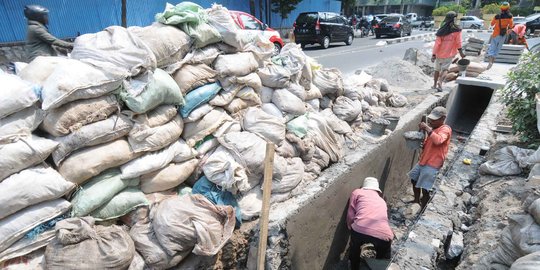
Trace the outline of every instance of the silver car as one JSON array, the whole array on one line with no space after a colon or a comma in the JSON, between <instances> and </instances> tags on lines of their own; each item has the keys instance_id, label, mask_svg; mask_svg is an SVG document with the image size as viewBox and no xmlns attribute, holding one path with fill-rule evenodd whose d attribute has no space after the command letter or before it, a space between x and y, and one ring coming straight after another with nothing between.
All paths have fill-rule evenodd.
<instances>
[{"instance_id":1,"label":"silver car","mask_svg":"<svg viewBox=\"0 0 540 270\"><path fill-rule=\"evenodd\" d=\"M484 28L484 21L475 16L463 16L460 20L460 27L464 29L470 28L473 29L480 29Z\"/></svg>"}]
</instances>

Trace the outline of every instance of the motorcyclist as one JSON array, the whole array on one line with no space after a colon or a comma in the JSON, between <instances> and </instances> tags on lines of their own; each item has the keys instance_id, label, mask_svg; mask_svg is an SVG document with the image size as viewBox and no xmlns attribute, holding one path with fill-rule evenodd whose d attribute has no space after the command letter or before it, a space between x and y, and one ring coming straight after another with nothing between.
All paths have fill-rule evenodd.
<instances>
[{"instance_id":1,"label":"motorcyclist","mask_svg":"<svg viewBox=\"0 0 540 270\"><path fill-rule=\"evenodd\" d=\"M360 21L360 25L359 26L362 32L363 37L364 36L368 36L369 34L369 29L370 25L366 17L362 17Z\"/></svg>"},{"instance_id":2,"label":"motorcyclist","mask_svg":"<svg viewBox=\"0 0 540 270\"><path fill-rule=\"evenodd\" d=\"M370 29L373 35L375 35L375 34L374 30L376 25L378 24L378 19L377 21L376 17L372 17L374 18L372 19L370 25Z\"/></svg>"},{"instance_id":3,"label":"motorcyclist","mask_svg":"<svg viewBox=\"0 0 540 270\"><path fill-rule=\"evenodd\" d=\"M47 27L49 21L48 18L48 9L38 5L27 5L24 9L24 16L28 19L27 36L26 49L29 56L29 61L31 61L38 56L54 56L58 54L53 47L57 47L65 49L72 49L74 44L59 39L50 34Z\"/></svg>"}]
</instances>

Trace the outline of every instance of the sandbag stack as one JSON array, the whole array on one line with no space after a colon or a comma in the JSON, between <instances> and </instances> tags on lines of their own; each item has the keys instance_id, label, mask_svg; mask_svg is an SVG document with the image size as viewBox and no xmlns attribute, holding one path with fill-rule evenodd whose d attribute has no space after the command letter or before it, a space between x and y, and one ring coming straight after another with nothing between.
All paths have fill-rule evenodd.
<instances>
[{"instance_id":1,"label":"sandbag stack","mask_svg":"<svg viewBox=\"0 0 540 270\"><path fill-rule=\"evenodd\" d=\"M239 31L227 9L217 4L208 10L189 2L183 2L175 6L167 5L165 12L156 15L156 23L145 27L110 27L100 32L77 37L71 58L38 57L20 72L22 78L42 87L40 109L33 105L39 98L28 93L29 101L24 104L28 125L13 125L25 133L1 134L0 140L12 141L23 135L27 144L37 149L47 148L43 155L33 155L23 159L28 163L10 173L26 173L31 180L43 173L64 185L53 195L48 195L44 209L62 208L63 212L51 211L52 217L68 212L64 217L71 217L47 232L46 266L54 268L68 267L74 260L65 254L89 247L94 251L85 262L110 260L98 255L108 248L95 240L116 235L118 239L109 245L120 247L115 267L125 268L128 261L154 269L165 269L177 265L190 254L214 256L231 236L235 225L258 216L261 209L261 188L266 141L276 144L271 200L277 202L287 200L300 185L313 180L327 167L343 158L345 141L354 140L355 128L385 112L385 106L402 107L407 102L405 97L390 92L387 82L362 74L343 80L340 70L324 68L303 53L297 44L286 44L278 55L272 56L274 45L262 36L248 36ZM46 162L58 169L36 167L24 170L46 159L50 153L52 157ZM118 221L129 227L129 236L119 227L103 228ZM85 236L73 242L64 237L67 232ZM25 149L23 144L5 149ZM15 75L4 80L22 80ZM72 194L66 194L76 185L78 189ZM42 131L48 139L35 136ZM40 130L31 133L40 124ZM71 203L59 198L67 197Z\"/></svg>"}]
</instances>

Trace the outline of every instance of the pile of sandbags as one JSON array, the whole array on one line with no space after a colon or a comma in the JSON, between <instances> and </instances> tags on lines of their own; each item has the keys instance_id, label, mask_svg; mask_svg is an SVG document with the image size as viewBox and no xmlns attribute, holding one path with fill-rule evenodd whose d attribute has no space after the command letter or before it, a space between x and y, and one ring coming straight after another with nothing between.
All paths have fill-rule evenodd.
<instances>
[{"instance_id":1,"label":"pile of sandbags","mask_svg":"<svg viewBox=\"0 0 540 270\"><path fill-rule=\"evenodd\" d=\"M103 268L124 268L129 264L156 269L166 269L177 265L190 254L214 256L232 235L234 227L260 214L266 141L276 144L271 201L280 202L291 197L295 188L316 178L327 167L343 158L345 142L356 132L350 126L365 122L385 111L386 106L403 107L407 98L390 91L387 82L362 74L343 80L340 70L324 68L303 53L297 44L286 44L278 55L272 56L274 45L262 36L246 38L237 28L227 9L217 4L207 10L193 3L183 2L175 6L167 5L165 12L156 15L157 22L149 26L128 28L110 27L98 33L83 35L76 39L72 58L38 57L20 72L20 77L2 74L0 79L14 88L5 101L0 102L0 167L2 203L8 206L0 215L3 240L0 250L0 259L28 253L23 247L39 248L46 245L45 264L51 268L67 268L79 260L81 267L91 268L91 262L99 261ZM32 239L19 238L37 226ZM112 246L118 246L117 252L104 256ZM53 167L35 166L45 160ZM127 228L105 225L123 223ZM34 105L41 97L41 109ZM42 87L40 94L33 91Z\"/></svg>"},{"instance_id":2,"label":"pile of sandbags","mask_svg":"<svg viewBox=\"0 0 540 270\"><path fill-rule=\"evenodd\" d=\"M470 62L470 63L467 67L465 72L464 73L466 77L477 77L485 71L486 71L486 66L480 63L474 62ZM451 81L457 79L457 78L460 74L459 73L459 69L457 65L458 64L451 64L448 70L448 72L446 76L446 81Z\"/></svg>"}]
</instances>

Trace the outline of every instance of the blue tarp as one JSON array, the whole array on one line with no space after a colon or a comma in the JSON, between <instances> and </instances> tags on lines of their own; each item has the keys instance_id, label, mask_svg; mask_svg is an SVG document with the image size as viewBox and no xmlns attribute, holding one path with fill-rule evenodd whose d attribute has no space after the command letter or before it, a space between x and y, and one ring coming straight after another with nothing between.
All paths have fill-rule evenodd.
<instances>
[{"instance_id":1,"label":"blue tarp","mask_svg":"<svg viewBox=\"0 0 540 270\"><path fill-rule=\"evenodd\" d=\"M208 180L205 176L202 176L195 184L192 189L192 194L200 194L204 196L213 203L217 205L229 205L235 207L236 223L236 227L240 226L242 221L241 216L241 210L239 206L236 198L231 192L223 190L219 187L213 183Z\"/></svg>"}]
</instances>

